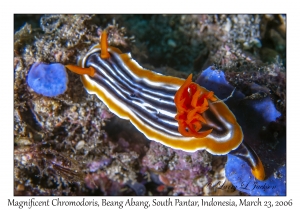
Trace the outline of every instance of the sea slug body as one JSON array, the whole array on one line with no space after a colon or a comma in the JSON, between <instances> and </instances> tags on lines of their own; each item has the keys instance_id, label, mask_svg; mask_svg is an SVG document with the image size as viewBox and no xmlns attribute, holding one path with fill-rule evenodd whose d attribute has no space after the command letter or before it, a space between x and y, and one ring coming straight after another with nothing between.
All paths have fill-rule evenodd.
<instances>
[{"instance_id":1,"label":"sea slug body","mask_svg":"<svg viewBox=\"0 0 300 210\"><path fill-rule=\"evenodd\" d=\"M102 34L100 45L93 46L81 60L80 58L78 66L70 65L65 65L69 70L81 75L81 80L86 90L91 94L96 94L100 100L102 100L112 112L121 118L129 120L140 131L149 139L159 142L172 148L190 152L204 149L213 154L220 155L227 154L240 146L244 138L242 130L235 117L224 102L214 95L214 93L197 84L192 82L192 74L185 80L180 78L169 76L165 76L143 68L131 57L130 53L122 53L118 48L112 47L107 45L107 35L105 30Z\"/></svg>"}]
</instances>

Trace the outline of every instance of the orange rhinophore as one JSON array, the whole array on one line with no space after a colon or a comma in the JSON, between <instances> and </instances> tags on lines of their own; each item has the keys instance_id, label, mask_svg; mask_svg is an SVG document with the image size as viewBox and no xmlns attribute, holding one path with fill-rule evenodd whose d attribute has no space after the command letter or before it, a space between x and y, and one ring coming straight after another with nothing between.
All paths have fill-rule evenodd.
<instances>
[{"instance_id":1,"label":"orange rhinophore","mask_svg":"<svg viewBox=\"0 0 300 210\"><path fill-rule=\"evenodd\" d=\"M101 48L101 55L100 55L102 59L107 59L111 56L110 55L108 51L108 43L107 32L108 31L104 30L101 35L101 42L100 40Z\"/></svg>"},{"instance_id":2,"label":"orange rhinophore","mask_svg":"<svg viewBox=\"0 0 300 210\"><path fill-rule=\"evenodd\" d=\"M67 68L71 71L75 73L83 75L84 74L86 74L92 77L93 77L95 73L95 69L93 67L83 68L77 66L71 65L65 65L66 69Z\"/></svg>"}]
</instances>

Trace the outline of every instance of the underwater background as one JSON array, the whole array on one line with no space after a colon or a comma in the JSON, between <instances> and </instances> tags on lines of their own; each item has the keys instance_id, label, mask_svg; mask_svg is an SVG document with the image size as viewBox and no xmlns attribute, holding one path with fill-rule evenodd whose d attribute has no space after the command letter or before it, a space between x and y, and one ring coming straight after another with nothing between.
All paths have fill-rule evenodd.
<instances>
[{"instance_id":1,"label":"underwater background","mask_svg":"<svg viewBox=\"0 0 300 210\"><path fill-rule=\"evenodd\" d=\"M171 15L16 15L14 20L14 195L286 195L286 15ZM119 48L124 52L130 52L133 58L143 67L163 74L185 78L191 73L200 85L214 91L217 96L222 99L230 95L235 86L236 92L226 103L235 115L244 132L244 139L260 157L265 167L267 178L262 182L255 180L246 164L239 158L230 154L221 156L213 155L205 151L190 153L173 149L149 140L127 121L114 116L97 97L86 92L78 76L68 71L55 76L63 79L52 81L44 87L37 86L42 92L37 92L34 85L30 85L29 80L33 77L28 73L35 63L45 63L76 64L79 57L84 56L91 46L99 42L99 35L105 28L110 33L109 44ZM57 92L54 82L68 85ZM38 77L45 78L45 74Z\"/></svg>"}]
</instances>

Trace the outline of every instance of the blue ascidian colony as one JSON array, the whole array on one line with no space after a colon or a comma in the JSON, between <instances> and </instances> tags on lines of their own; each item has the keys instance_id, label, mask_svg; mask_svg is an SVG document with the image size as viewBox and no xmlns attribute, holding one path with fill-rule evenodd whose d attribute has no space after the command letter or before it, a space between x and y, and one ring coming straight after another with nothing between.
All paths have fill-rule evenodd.
<instances>
[{"instance_id":1,"label":"blue ascidian colony","mask_svg":"<svg viewBox=\"0 0 300 210\"><path fill-rule=\"evenodd\" d=\"M31 68L28 74L27 80L28 86L32 89L37 93L48 97L54 97L59 95L63 93L67 90L68 76L65 68L63 64L57 63L48 64L44 63L34 63Z\"/></svg>"}]
</instances>

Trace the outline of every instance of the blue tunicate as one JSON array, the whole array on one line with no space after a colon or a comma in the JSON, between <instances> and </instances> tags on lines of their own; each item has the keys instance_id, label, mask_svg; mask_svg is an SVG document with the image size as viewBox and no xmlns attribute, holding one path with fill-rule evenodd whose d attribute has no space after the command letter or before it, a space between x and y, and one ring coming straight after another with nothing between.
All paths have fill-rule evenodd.
<instances>
[{"instance_id":1,"label":"blue tunicate","mask_svg":"<svg viewBox=\"0 0 300 210\"><path fill-rule=\"evenodd\" d=\"M219 70L215 70L211 67L208 67L207 69L203 71L199 77L197 78L196 83L197 83L209 90L212 91L221 99L227 98L232 92L234 89L226 80L224 72ZM235 91L233 96L239 99L244 98L244 94L243 94L239 92Z\"/></svg>"},{"instance_id":2,"label":"blue tunicate","mask_svg":"<svg viewBox=\"0 0 300 210\"><path fill-rule=\"evenodd\" d=\"M231 154L228 154L228 159L225 168L226 178L239 190L245 192L251 195L286 195L286 135L275 135L270 131L266 132L270 125L282 114L277 111L273 102L268 95L264 97L256 99L252 99L245 96L242 92L235 90L233 95L227 100L225 102L235 116L243 131L244 136L244 140L257 154L265 167L266 180L262 181L256 180L252 175L250 167L241 159ZM231 95L234 87L227 82L224 73L219 70L214 70L211 66L201 73L201 75L197 78L196 83L215 93L220 99L224 99ZM255 94L261 91L265 92L264 88L254 83L248 84L248 88L251 92L251 94Z\"/></svg>"},{"instance_id":3,"label":"blue tunicate","mask_svg":"<svg viewBox=\"0 0 300 210\"><path fill-rule=\"evenodd\" d=\"M256 112L261 114L263 118L266 122L271 122L277 120L275 119L281 116L281 115L276 109L274 104L268 96L267 98L261 99L260 98L260 103L255 103L255 102L252 104L253 108Z\"/></svg>"},{"instance_id":4,"label":"blue tunicate","mask_svg":"<svg viewBox=\"0 0 300 210\"><path fill-rule=\"evenodd\" d=\"M216 83L221 84L227 85L229 83L226 80L225 75L223 71L215 70L212 69L212 67L209 67L201 73L201 79L204 81L208 81L212 82L212 81Z\"/></svg>"},{"instance_id":5,"label":"blue tunicate","mask_svg":"<svg viewBox=\"0 0 300 210\"><path fill-rule=\"evenodd\" d=\"M53 63L51 64L41 63L38 62L33 64L28 74L27 78L27 82L30 88L34 90L35 92L45 96L52 97L58 96L59 95L63 93L67 90L68 76L65 68L63 64L57 63Z\"/></svg>"},{"instance_id":6,"label":"blue tunicate","mask_svg":"<svg viewBox=\"0 0 300 210\"><path fill-rule=\"evenodd\" d=\"M263 181L259 181L248 171L251 171L250 167L242 160L239 158L228 153L227 165L226 163L225 171L227 179L231 182L233 186L240 191L256 196L263 195L271 196L274 195L286 195L286 166L279 166L268 179ZM268 167L276 168L270 165Z\"/></svg>"}]
</instances>

